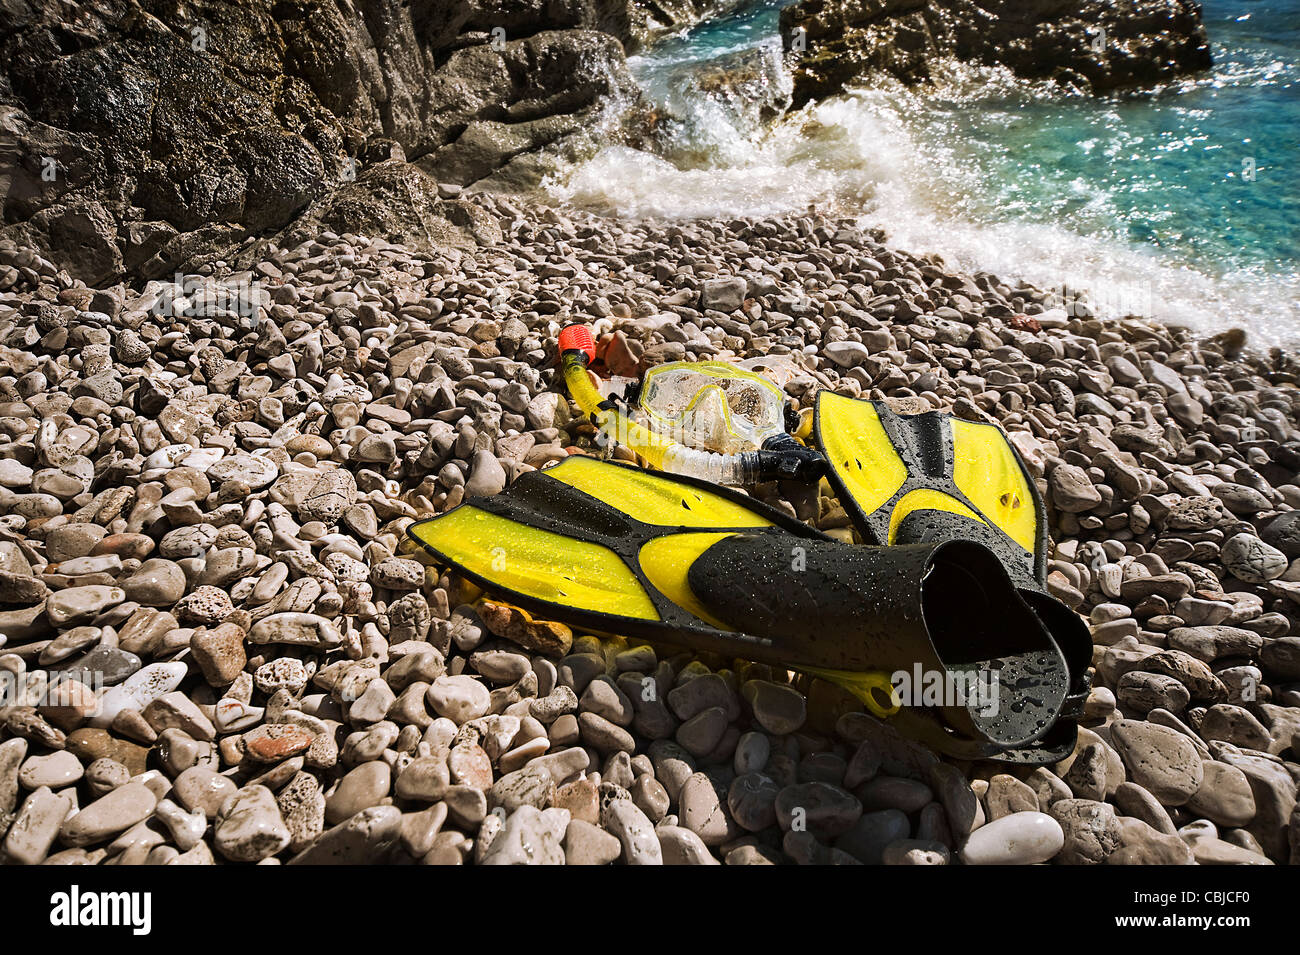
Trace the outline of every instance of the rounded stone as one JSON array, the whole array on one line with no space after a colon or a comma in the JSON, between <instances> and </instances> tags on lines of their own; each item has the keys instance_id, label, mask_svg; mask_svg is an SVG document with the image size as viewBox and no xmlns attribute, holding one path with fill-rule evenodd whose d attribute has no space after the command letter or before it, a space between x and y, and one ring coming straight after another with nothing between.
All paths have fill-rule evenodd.
<instances>
[{"instance_id":1,"label":"rounded stone","mask_svg":"<svg viewBox=\"0 0 1300 955\"><path fill-rule=\"evenodd\" d=\"M77 522L53 528L46 537L46 556L49 561L55 563L74 558L91 555L99 542L106 538L107 530L97 524Z\"/></svg>"},{"instance_id":2,"label":"rounded stone","mask_svg":"<svg viewBox=\"0 0 1300 955\"><path fill-rule=\"evenodd\" d=\"M176 777L173 788L173 793L177 801L188 810L201 810L210 820L216 818L222 805L237 792L238 787L230 778L205 767L195 766L185 770Z\"/></svg>"},{"instance_id":3,"label":"rounded stone","mask_svg":"<svg viewBox=\"0 0 1300 955\"><path fill-rule=\"evenodd\" d=\"M76 847L82 847L100 843L142 821L152 814L157 803L157 797L145 784L130 783L113 790L90 804L66 821L60 831L60 837L65 844Z\"/></svg>"},{"instance_id":4,"label":"rounded stone","mask_svg":"<svg viewBox=\"0 0 1300 955\"><path fill-rule=\"evenodd\" d=\"M728 840L734 830L724 807L725 803L711 779L703 773L695 773L685 780L677 797L681 825L697 835L706 846L717 846Z\"/></svg>"},{"instance_id":5,"label":"rounded stone","mask_svg":"<svg viewBox=\"0 0 1300 955\"><path fill-rule=\"evenodd\" d=\"M744 829L755 833L776 824L776 799L781 789L773 779L760 773L750 773L735 777L728 791L728 805L732 818Z\"/></svg>"},{"instance_id":6,"label":"rounded stone","mask_svg":"<svg viewBox=\"0 0 1300 955\"><path fill-rule=\"evenodd\" d=\"M1300 637L1285 636L1267 641L1259 653L1260 664L1270 674L1285 681L1300 681Z\"/></svg>"},{"instance_id":7,"label":"rounded stone","mask_svg":"<svg viewBox=\"0 0 1300 955\"><path fill-rule=\"evenodd\" d=\"M717 747L728 728L727 712L719 707L712 707L693 716L679 727L676 734L676 739L679 744L694 756L702 757L710 753Z\"/></svg>"},{"instance_id":8,"label":"rounded stone","mask_svg":"<svg viewBox=\"0 0 1300 955\"><path fill-rule=\"evenodd\" d=\"M161 607L171 607L184 596L187 582L182 568L173 561L161 557L144 561L136 572L121 581L120 586L129 599L146 606Z\"/></svg>"},{"instance_id":9,"label":"rounded stone","mask_svg":"<svg viewBox=\"0 0 1300 955\"><path fill-rule=\"evenodd\" d=\"M196 630L189 645L194 659L210 686L226 686L235 680L244 669L247 662L247 655L244 645L245 631L235 623L224 623L211 630L205 629Z\"/></svg>"},{"instance_id":10,"label":"rounded stone","mask_svg":"<svg viewBox=\"0 0 1300 955\"><path fill-rule=\"evenodd\" d=\"M147 535L136 533L108 534L91 549L89 556L114 555L124 560L132 559L143 560L153 551L156 545L153 539Z\"/></svg>"},{"instance_id":11,"label":"rounded stone","mask_svg":"<svg viewBox=\"0 0 1300 955\"><path fill-rule=\"evenodd\" d=\"M445 716L459 725L484 715L490 706L491 692L481 683L469 676L456 676L444 675L435 680L426 692L426 698L429 705L439 716Z\"/></svg>"},{"instance_id":12,"label":"rounded stone","mask_svg":"<svg viewBox=\"0 0 1300 955\"><path fill-rule=\"evenodd\" d=\"M822 782L811 782L787 786L780 791L776 803L777 819L782 828L789 831L799 825L819 838L832 838L848 831L862 814L862 804L855 796L837 786Z\"/></svg>"},{"instance_id":13,"label":"rounded stone","mask_svg":"<svg viewBox=\"0 0 1300 955\"><path fill-rule=\"evenodd\" d=\"M144 711L149 704L176 689L189 671L186 663L154 663L135 672L118 685L110 688L100 699L98 711L91 718L91 725L97 727L109 727L119 714L127 710Z\"/></svg>"},{"instance_id":14,"label":"rounded stone","mask_svg":"<svg viewBox=\"0 0 1300 955\"><path fill-rule=\"evenodd\" d=\"M75 664L66 671L67 675L87 683L97 683L109 687L119 684L141 669L142 661L138 655L115 647L100 647L95 648L76 660Z\"/></svg>"},{"instance_id":15,"label":"rounded stone","mask_svg":"<svg viewBox=\"0 0 1300 955\"><path fill-rule=\"evenodd\" d=\"M934 799L932 791L926 784L917 780L896 777L880 776L864 784L855 791L861 800L864 811L877 811L885 809L897 809L906 813L918 812Z\"/></svg>"},{"instance_id":16,"label":"rounded stone","mask_svg":"<svg viewBox=\"0 0 1300 955\"><path fill-rule=\"evenodd\" d=\"M231 797L221 811L213 829L213 847L225 858L238 862L258 862L276 854L288 846L291 838L272 792L263 785L249 785Z\"/></svg>"},{"instance_id":17,"label":"rounded stone","mask_svg":"<svg viewBox=\"0 0 1300 955\"><path fill-rule=\"evenodd\" d=\"M1202 761L1191 740L1178 731L1160 725L1130 720L1121 720L1111 725L1111 739L1133 781L1151 793L1165 806L1179 806L1184 804L1196 793L1203 781Z\"/></svg>"},{"instance_id":18,"label":"rounded stone","mask_svg":"<svg viewBox=\"0 0 1300 955\"><path fill-rule=\"evenodd\" d=\"M465 485L465 497L469 498L495 495L504 489L506 482L506 473L499 460L489 451L481 450L474 453L470 473Z\"/></svg>"},{"instance_id":19,"label":"rounded stone","mask_svg":"<svg viewBox=\"0 0 1300 955\"><path fill-rule=\"evenodd\" d=\"M1190 701L1190 693L1180 682L1171 676L1134 670L1124 674L1116 687L1116 697L1121 710L1128 713L1145 714L1154 709L1162 708L1176 714L1181 713Z\"/></svg>"},{"instance_id":20,"label":"rounded stone","mask_svg":"<svg viewBox=\"0 0 1300 955\"><path fill-rule=\"evenodd\" d=\"M331 825L339 823L365 809L378 805L389 793L392 779L391 768L382 760L375 760L361 764L349 771L340 781L337 787L326 799L326 822Z\"/></svg>"},{"instance_id":21,"label":"rounded stone","mask_svg":"<svg viewBox=\"0 0 1300 955\"><path fill-rule=\"evenodd\" d=\"M1253 792L1247 777L1238 767L1215 761L1205 761L1203 765L1203 783L1185 806L1188 810L1225 828L1237 828L1247 826L1256 817L1257 807Z\"/></svg>"},{"instance_id":22,"label":"rounded stone","mask_svg":"<svg viewBox=\"0 0 1300 955\"><path fill-rule=\"evenodd\" d=\"M198 585L225 588L254 573L258 566L258 556L255 550L248 547L235 546L218 549L209 553L198 581Z\"/></svg>"},{"instance_id":23,"label":"rounded stone","mask_svg":"<svg viewBox=\"0 0 1300 955\"><path fill-rule=\"evenodd\" d=\"M969 865L1031 865L1049 861L1060 851L1064 843L1064 832L1059 822L1051 816L1038 811L1022 811L1009 814L974 830L960 852L961 861Z\"/></svg>"},{"instance_id":24,"label":"rounded stone","mask_svg":"<svg viewBox=\"0 0 1300 955\"><path fill-rule=\"evenodd\" d=\"M1225 540L1220 550L1220 558L1226 569L1237 579L1247 583L1264 584L1281 576L1287 571L1289 564L1287 555L1252 534L1242 533Z\"/></svg>"},{"instance_id":25,"label":"rounded stone","mask_svg":"<svg viewBox=\"0 0 1300 955\"><path fill-rule=\"evenodd\" d=\"M217 586L200 585L177 602L173 610L178 621L206 626L213 626L222 621L235 610L229 594Z\"/></svg>"},{"instance_id":26,"label":"rounded stone","mask_svg":"<svg viewBox=\"0 0 1300 955\"><path fill-rule=\"evenodd\" d=\"M34 790L44 786L57 790L76 783L83 777L84 771L81 761L71 753L65 750L54 752L46 756L30 756L22 765L18 774L18 781L27 789Z\"/></svg>"},{"instance_id":27,"label":"rounded stone","mask_svg":"<svg viewBox=\"0 0 1300 955\"><path fill-rule=\"evenodd\" d=\"M1291 558L1300 557L1300 510L1292 510L1275 517L1261 529L1260 536L1263 541Z\"/></svg>"},{"instance_id":28,"label":"rounded stone","mask_svg":"<svg viewBox=\"0 0 1300 955\"><path fill-rule=\"evenodd\" d=\"M50 622L56 626L67 626L88 621L96 615L126 600L128 595L119 587L101 585L89 585L65 589L57 592L47 599L45 609Z\"/></svg>"},{"instance_id":29,"label":"rounded stone","mask_svg":"<svg viewBox=\"0 0 1300 955\"><path fill-rule=\"evenodd\" d=\"M787 735L801 728L807 716L806 700L801 693L791 687L760 680L746 681L742 689L742 694L752 709L755 721L765 730L774 735Z\"/></svg>"},{"instance_id":30,"label":"rounded stone","mask_svg":"<svg viewBox=\"0 0 1300 955\"><path fill-rule=\"evenodd\" d=\"M1052 804L1050 814L1065 834L1058 861L1063 864L1073 865L1102 863L1120 844L1121 830L1114 808L1107 803L1086 799L1063 799Z\"/></svg>"},{"instance_id":31,"label":"rounded stone","mask_svg":"<svg viewBox=\"0 0 1300 955\"><path fill-rule=\"evenodd\" d=\"M315 647L326 649L337 646L343 641L338 628L331 620L317 614L301 612L283 612L270 615L254 623L248 632L249 642L260 645L275 644Z\"/></svg>"},{"instance_id":32,"label":"rounded stone","mask_svg":"<svg viewBox=\"0 0 1300 955\"><path fill-rule=\"evenodd\" d=\"M271 485L279 474L279 466L271 458L242 452L238 452L221 459L207 468L207 475L215 483L235 482L246 485L253 492Z\"/></svg>"}]
</instances>

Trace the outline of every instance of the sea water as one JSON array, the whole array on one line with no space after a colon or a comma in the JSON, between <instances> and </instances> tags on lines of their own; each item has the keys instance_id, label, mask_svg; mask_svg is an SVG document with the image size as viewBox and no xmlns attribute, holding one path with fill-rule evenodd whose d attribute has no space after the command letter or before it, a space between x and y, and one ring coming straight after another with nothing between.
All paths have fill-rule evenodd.
<instances>
[{"instance_id":1,"label":"sea water","mask_svg":"<svg viewBox=\"0 0 1300 955\"><path fill-rule=\"evenodd\" d=\"M1203 10L1215 63L1210 71L1149 91L1094 97L1015 77L1003 69L953 64L930 86L913 88L881 79L796 111L773 111L772 104L788 104L790 78L783 65L777 26L782 0L763 0L658 43L629 62L644 95L671 118L664 141L651 151L608 145L577 166L561 170L547 185L557 198L620 215L663 218L771 215L815 207L883 229L891 243L916 253L939 253L951 266L1085 292L1099 315L1138 314L1211 332L1244 327L1256 347L1300 345L1300 175L1300 0L1205 0ZM732 90L706 80L722 71L743 78Z\"/></svg>"}]
</instances>

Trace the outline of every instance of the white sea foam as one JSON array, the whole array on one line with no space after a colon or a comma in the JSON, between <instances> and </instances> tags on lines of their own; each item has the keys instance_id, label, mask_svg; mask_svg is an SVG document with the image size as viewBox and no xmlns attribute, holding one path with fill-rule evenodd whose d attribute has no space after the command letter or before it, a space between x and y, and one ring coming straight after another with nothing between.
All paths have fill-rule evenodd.
<instances>
[{"instance_id":1,"label":"white sea foam","mask_svg":"<svg viewBox=\"0 0 1300 955\"><path fill-rule=\"evenodd\" d=\"M999 192L969 155L972 143L944 133L945 111L988 107L1000 83L1022 99L1062 95L1046 85L1026 84L1003 71L955 68L935 99L894 85L837 96L788 115L770 128L739 116L712 97L673 89L678 140L658 155L622 146L606 147L581 164L559 171L546 186L561 201L622 216L664 219L771 215L815 208L861 218L863 224L883 228L892 244L919 253L939 253L952 267L993 272L1006 280L1023 279L1044 287L1066 286L1087 290L1097 314L1112 317L1137 314L1211 333L1235 326L1247 329L1255 347L1300 346L1300 276L1268 267L1215 271L1178 260L1175 254L1125 238L1110 196L1082 180L1071 181L1059 199L1060 215L1043 221L989 201ZM1010 97L1005 122L1015 123L1014 98ZM651 81L669 87L661 75Z\"/></svg>"}]
</instances>

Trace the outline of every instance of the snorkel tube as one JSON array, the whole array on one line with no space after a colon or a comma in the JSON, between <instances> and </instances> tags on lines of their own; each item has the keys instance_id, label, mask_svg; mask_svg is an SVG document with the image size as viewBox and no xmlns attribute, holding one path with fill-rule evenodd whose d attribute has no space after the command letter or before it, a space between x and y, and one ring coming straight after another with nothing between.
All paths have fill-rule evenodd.
<instances>
[{"instance_id":1,"label":"snorkel tube","mask_svg":"<svg viewBox=\"0 0 1300 955\"><path fill-rule=\"evenodd\" d=\"M588 369L597 354L591 329L581 324L571 324L561 330L558 342L562 372L568 392L605 438L623 445L640 456L653 468L726 486L745 486L773 480L817 480L825 470L825 460L820 453L801 444L789 434L782 432L767 439L759 450L726 454L689 447L659 434L633 420L615 400L603 397L592 382Z\"/></svg>"}]
</instances>

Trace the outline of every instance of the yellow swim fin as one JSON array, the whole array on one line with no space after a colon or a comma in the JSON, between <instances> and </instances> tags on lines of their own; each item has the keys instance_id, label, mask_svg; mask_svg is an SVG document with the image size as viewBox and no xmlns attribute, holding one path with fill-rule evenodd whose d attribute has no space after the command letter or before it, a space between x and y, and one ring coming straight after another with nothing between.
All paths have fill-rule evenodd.
<instances>
[{"instance_id":1,"label":"yellow swim fin","mask_svg":"<svg viewBox=\"0 0 1300 955\"><path fill-rule=\"evenodd\" d=\"M947 727L993 752L1032 744L1049 730L1067 690L1067 665L1037 615L1020 596L1000 561L985 547L962 539L871 548L844 544L742 494L706 482L573 455L552 468L523 474L506 492L474 500L407 529L411 539L489 593L528 611L591 631L619 634L820 675L847 686L877 712L891 712L897 701L880 691L882 676L919 667L948 676L959 686L996 667L1006 680L1033 687L1017 707L990 714L979 699L949 699L937 704Z\"/></svg>"}]
</instances>

